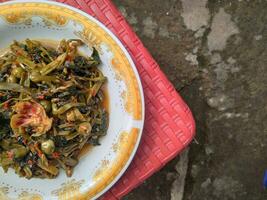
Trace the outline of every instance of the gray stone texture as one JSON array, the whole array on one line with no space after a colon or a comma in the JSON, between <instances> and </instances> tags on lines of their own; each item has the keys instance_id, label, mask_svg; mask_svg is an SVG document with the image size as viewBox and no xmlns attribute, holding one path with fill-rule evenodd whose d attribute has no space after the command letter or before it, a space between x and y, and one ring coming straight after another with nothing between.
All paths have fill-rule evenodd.
<instances>
[{"instance_id":1,"label":"gray stone texture","mask_svg":"<svg viewBox=\"0 0 267 200\"><path fill-rule=\"evenodd\" d=\"M185 152L172 161L124 198L126 200L267 200L267 193L263 187L262 180L264 172L267 167L267 57L267 0L142 0L114 0L115 4L121 11L170 80L192 109L197 123L197 133L196 138Z\"/></svg>"}]
</instances>

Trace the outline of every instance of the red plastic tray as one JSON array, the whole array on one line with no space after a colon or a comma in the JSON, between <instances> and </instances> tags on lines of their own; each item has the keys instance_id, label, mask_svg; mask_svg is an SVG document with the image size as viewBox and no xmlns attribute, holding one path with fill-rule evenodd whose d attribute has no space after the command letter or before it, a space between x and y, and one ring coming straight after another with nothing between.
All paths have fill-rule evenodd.
<instances>
[{"instance_id":1,"label":"red plastic tray","mask_svg":"<svg viewBox=\"0 0 267 200\"><path fill-rule=\"evenodd\" d=\"M132 30L126 21L110 0L56 0L59 2L65 3L82 10L95 17L111 30L121 41L127 49L135 63L142 81L145 98L145 113L146 117L144 130L141 142L136 154L130 166L122 177L101 199L106 200L119 199L128 193L161 168L169 161L175 157L179 153L190 143L194 136L195 132L195 124L191 112L188 107L160 69L158 65L149 53L140 40ZM1 3L6 0L0 0Z\"/></svg>"}]
</instances>

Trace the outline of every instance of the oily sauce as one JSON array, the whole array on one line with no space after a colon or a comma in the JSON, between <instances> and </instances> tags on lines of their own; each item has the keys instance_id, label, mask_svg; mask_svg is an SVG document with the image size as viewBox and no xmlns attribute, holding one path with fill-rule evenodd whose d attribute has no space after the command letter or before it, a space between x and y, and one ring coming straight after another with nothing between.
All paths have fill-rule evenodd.
<instances>
[{"instance_id":1,"label":"oily sauce","mask_svg":"<svg viewBox=\"0 0 267 200\"><path fill-rule=\"evenodd\" d=\"M109 105L110 107L109 99L109 95L107 87L107 83L102 86L102 90L104 94L104 98L102 104L103 108L109 113ZM41 40L37 40L41 42L41 44L48 48L53 48L55 49L59 44L59 42L54 40L43 39ZM91 144L85 144L83 148L81 150L78 156L78 160L79 159L87 154L93 147Z\"/></svg>"},{"instance_id":2,"label":"oily sauce","mask_svg":"<svg viewBox=\"0 0 267 200\"><path fill-rule=\"evenodd\" d=\"M104 94L104 99L102 103L103 108L109 113L109 105L110 107L109 100L109 94L107 88L107 84L104 84L102 88L102 90ZM79 156L78 154L78 159L79 159L87 154L93 147L91 144L85 144L81 150L80 151Z\"/></svg>"},{"instance_id":3,"label":"oily sauce","mask_svg":"<svg viewBox=\"0 0 267 200\"><path fill-rule=\"evenodd\" d=\"M103 108L109 113L109 105L110 107L109 99L109 95L107 87L107 83L103 85L102 90L104 94L104 98L102 104ZM40 41L42 45L48 48L52 48L54 49L59 45L59 41L52 40L46 39L37 39L37 41ZM89 144L85 144L83 148L81 150L78 156L78 158L80 158L87 154L93 146ZM2 55L9 51L11 49L9 48L3 48L1 49L0 50L0 55Z\"/></svg>"}]
</instances>

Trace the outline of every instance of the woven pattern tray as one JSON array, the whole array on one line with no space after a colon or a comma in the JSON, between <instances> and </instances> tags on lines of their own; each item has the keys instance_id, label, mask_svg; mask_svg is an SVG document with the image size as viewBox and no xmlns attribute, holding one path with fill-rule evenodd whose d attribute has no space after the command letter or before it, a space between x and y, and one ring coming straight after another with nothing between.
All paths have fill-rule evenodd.
<instances>
[{"instance_id":1,"label":"woven pattern tray","mask_svg":"<svg viewBox=\"0 0 267 200\"><path fill-rule=\"evenodd\" d=\"M139 39L129 26L123 17L115 7L110 0L58 0L58 2L62 2L82 10L95 17L111 30L121 41L127 49L135 63L142 82L145 98L145 113L146 117L144 130L141 142L137 152L130 166L122 177L101 199L106 200L112 200L119 199L128 193L140 184L146 179L165 165L169 161L185 148L190 142L194 136L195 130L195 124L191 113L188 107L162 72L158 65L148 52ZM6 0L0 0L1 3Z\"/></svg>"}]
</instances>

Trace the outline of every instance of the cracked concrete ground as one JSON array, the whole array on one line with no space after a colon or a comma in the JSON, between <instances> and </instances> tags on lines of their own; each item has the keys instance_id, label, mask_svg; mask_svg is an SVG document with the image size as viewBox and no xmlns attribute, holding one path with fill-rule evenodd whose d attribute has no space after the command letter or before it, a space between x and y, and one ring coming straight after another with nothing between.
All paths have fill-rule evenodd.
<instances>
[{"instance_id":1,"label":"cracked concrete ground","mask_svg":"<svg viewBox=\"0 0 267 200\"><path fill-rule=\"evenodd\" d=\"M128 200L243 200L267 200L267 192L263 189L262 178L267 165L266 153L267 149L267 106L266 102L267 94L267 0L261 0L145 0L114 0L115 4L121 11L173 84L190 106L194 114L197 125L196 141L192 143L186 151L169 163L161 170L123 199Z\"/></svg>"}]
</instances>

